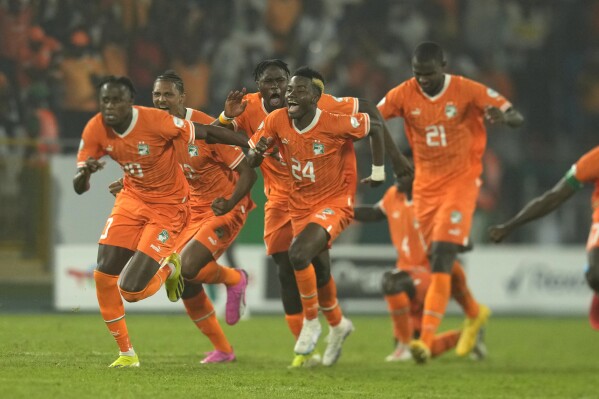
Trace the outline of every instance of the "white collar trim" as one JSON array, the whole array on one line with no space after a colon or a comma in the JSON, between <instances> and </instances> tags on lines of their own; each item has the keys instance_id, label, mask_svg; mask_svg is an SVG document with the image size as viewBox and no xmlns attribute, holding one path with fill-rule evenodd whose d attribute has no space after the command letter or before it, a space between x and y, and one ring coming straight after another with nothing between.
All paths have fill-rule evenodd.
<instances>
[{"instance_id":1,"label":"white collar trim","mask_svg":"<svg viewBox=\"0 0 599 399\"><path fill-rule=\"evenodd\" d=\"M192 116L193 112L194 111L190 108L186 108L186 112L184 120L191 121Z\"/></svg>"},{"instance_id":2,"label":"white collar trim","mask_svg":"<svg viewBox=\"0 0 599 399\"><path fill-rule=\"evenodd\" d=\"M125 132L121 134L112 129L115 134L120 137L123 138L129 134L134 128L136 125L138 118L138 114L139 112L137 108L133 107L132 112L132 118L131 122L129 126Z\"/></svg>"},{"instance_id":3,"label":"white collar trim","mask_svg":"<svg viewBox=\"0 0 599 399\"><path fill-rule=\"evenodd\" d=\"M316 111L314 118L310 124L305 128L302 130L298 129L295 123L295 120L292 120L293 126L296 131L300 134L303 134L307 132L313 128L318 122L322 112L318 107Z\"/></svg>"},{"instance_id":4,"label":"white collar trim","mask_svg":"<svg viewBox=\"0 0 599 399\"><path fill-rule=\"evenodd\" d=\"M427 93L423 91L419 84L418 86L425 97L427 97L429 100L434 101L440 98L446 91L450 83L451 79L451 75L447 74L444 74L445 78L444 80L444 84L442 90L437 94L433 96L428 95Z\"/></svg>"}]
</instances>

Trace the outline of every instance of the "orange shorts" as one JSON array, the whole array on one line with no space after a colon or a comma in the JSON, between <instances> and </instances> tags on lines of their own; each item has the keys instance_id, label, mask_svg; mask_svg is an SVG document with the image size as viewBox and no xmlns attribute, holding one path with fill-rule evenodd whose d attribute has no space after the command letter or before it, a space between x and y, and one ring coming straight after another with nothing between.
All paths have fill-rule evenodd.
<instances>
[{"instance_id":1,"label":"orange shorts","mask_svg":"<svg viewBox=\"0 0 599 399\"><path fill-rule=\"evenodd\" d=\"M110 216L107 221L98 244L116 246L126 248L134 251L138 250L149 256L160 263L173 252L179 235L188 221L189 211L189 204L148 204L126 191L122 191L117 197Z\"/></svg>"},{"instance_id":2,"label":"orange shorts","mask_svg":"<svg viewBox=\"0 0 599 399\"><path fill-rule=\"evenodd\" d=\"M329 249L332 243L343 231L350 223L353 218L353 206L326 206L322 205L316 207L312 210L307 212L291 212L291 220L294 238L310 223L314 223L323 227L329 235L328 245ZM347 198L342 201L347 203ZM335 201L330 202L334 203Z\"/></svg>"},{"instance_id":3,"label":"orange shorts","mask_svg":"<svg viewBox=\"0 0 599 399\"><path fill-rule=\"evenodd\" d=\"M288 251L293 237L293 233L288 206L288 202L283 203L279 202L272 203L271 201L267 201L265 205L264 238L267 254L267 255L271 255L282 252Z\"/></svg>"},{"instance_id":4,"label":"orange shorts","mask_svg":"<svg viewBox=\"0 0 599 399\"><path fill-rule=\"evenodd\" d=\"M599 246L599 223L593 223L591 227L587 242L586 249L588 251L592 250L594 248L598 248Z\"/></svg>"},{"instance_id":5,"label":"orange shorts","mask_svg":"<svg viewBox=\"0 0 599 399\"><path fill-rule=\"evenodd\" d=\"M253 209L253 204L249 204L243 199L236 207L226 214L221 216L215 216L210 206L192 206L191 211L191 219L179 237L177 244L177 252L182 251L186 244L192 239L197 241L210 250L214 258L217 259L222 255L235 239L245 224L249 210Z\"/></svg>"},{"instance_id":6,"label":"orange shorts","mask_svg":"<svg viewBox=\"0 0 599 399\"><path fill-rule=\"evenodd\" d=\"M431 274L429 268L419 266L408 268L399 268L408 273L414 282L415 290L414 298L411 298L410 317L411 317L414 330L421 330L421 321L423 313L425 297L431 282Z\"/></svg>"},{"instance_id":7,"label":"orange shorts","mask_svg":"<svg viewBox=\"0 0 599 399\"><path fill-rule=\"evenodd\" d=\"M413 196L414 210L422 232L427 243L438 241L449 242L464 246L468 243L472 220L480 187L480 178L468 177L470 178L449 182L442 191L433 195L414 192Z\"/></svg>"}]
</instances>

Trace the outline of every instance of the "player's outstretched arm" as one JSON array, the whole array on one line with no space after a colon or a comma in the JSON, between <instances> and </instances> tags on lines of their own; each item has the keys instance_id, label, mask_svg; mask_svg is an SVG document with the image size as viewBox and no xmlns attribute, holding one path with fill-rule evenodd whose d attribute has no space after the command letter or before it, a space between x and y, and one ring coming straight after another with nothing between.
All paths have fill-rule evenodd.
<instances>
[{"instance_id":1,"label":"player's outstretched arm","mask_svg":"<svg viewBox=\"0 0 599 399\"><path fill-rule=\"evenodd\" d=\"M241 134L219 126L199 124L200 123L194 123L196 130L196 138L199 139L205 140L209 143L216 143L233 145L245 148L249 148L247 141L247 136Z\"/></svg>"},{"instance_id":2,"label":"player's outstretched arm","mask_svg":"<svg viewBox=\"0 0 599 399\"><path fill-rule=\"evenodd\" d=\"M518 112L515 108L511 107L507 111L503 112L499 108L490 106L485 109L485 116L488 121L493 124L502 123L506 124L512 128L519 127L524 121L524 119L520 112Z\"/></svg>"},{"instance_id":3,"label":"player's outstretched arm","mask_svg":"<svg viewBox=\"0 0 599 399\"><path fill-rule=\"evenodd\" d=\"M359 206L354 208L354 220L361 222L375 222L387 219L382 210L376 206Z\"/></svg>"},{"instance_id":4,"label":"player's outstretched arm","mask_svg":"<svg viewBox=\"0 0 599 399\"><path fill-rule=\"evenodd\" d=\"M86 160L85 165L78 168L73 180L73 184L75 192L80 195L89 190L90 186L90 179L91 175L99 170L103 169L105 162L94 159L90 157Z\"/></svg>"},{"instance_id":5,"label":"player's outstretched arm","mask_svg":"<svg viewBox=\"0 0 599 399\"><path fill-rule=\"evenodd\" d=\"M554 187L527 203L520 212L506 223L489 227L489 236L495 242L500 242L515 229L529 222L542 217L551 212L557 208L574 194L576 190L571 184L567 182L566 178L562 178Z\"/></svg>"},{"instance_id":6,"label":"player's outstretched arm","mask_svg":"<svg viewBox=\"0 0 599 399\"><path fill-rule=\"evenodd\" d=\"M211 205L213 211L216 216L224 215L234 208L237 203L249 193L253 185L257 179L257 175L253 168L248 163L244 158L234 170L240 174L233 192L229 199L221 198L216 198Z\"/></svg>"},{"instance_id":7,"label":"player's outstretched arm","mask_svg":"<svg viewBox=\"0 0 599 399\"><path fill-rule=\"evenodd\" d=\"M380 121L383 128L385 151L390 157L395 175L399 177L408 175L412 177L414 172L412 164L409 161L398 149L383 118L375 104L368 100L363 99L359 99L359 112L363 112L368 113L371 118L371 120L376 119Z\"/></svg>"}]
</instances>

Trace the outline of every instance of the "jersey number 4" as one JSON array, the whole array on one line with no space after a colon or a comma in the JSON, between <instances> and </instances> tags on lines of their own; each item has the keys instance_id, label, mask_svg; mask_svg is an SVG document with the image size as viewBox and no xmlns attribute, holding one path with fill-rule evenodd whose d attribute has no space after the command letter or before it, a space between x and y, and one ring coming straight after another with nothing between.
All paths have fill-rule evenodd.
<instances>
[{"instance_id":1,"label":"jersey number 4","mask_svg":"<svg viewBox=\"0 0 599 399\"><path fill-rule=\"evenodd\" d=\"M445 129L443 125L433 125L425 127L426 137L426 142L429 147L435 147L439 146L443 147L447 146L447 141L446 136Z\"/></svg>"},{"instance_id":2,"label":"jersey number 4","mask_svg":"<svg viewBox=\"0 0 599 399\"><path fill-rule=\"evenodd\" d=\"M301 162L294 158L291 158L292 164L292 173L295 179L300 180L304 178L310 179L312 183L315 182L314 167L312 161L308 161L302 168Z\"/></svg>"}]
</instances>

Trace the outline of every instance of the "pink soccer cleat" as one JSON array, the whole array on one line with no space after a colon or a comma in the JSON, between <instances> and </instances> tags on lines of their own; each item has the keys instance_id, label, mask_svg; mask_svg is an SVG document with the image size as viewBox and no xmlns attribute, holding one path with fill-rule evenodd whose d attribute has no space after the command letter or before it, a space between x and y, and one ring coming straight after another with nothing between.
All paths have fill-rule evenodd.
<instances>
[{"instance_id":1,"label":"pink soccer cleat","mask_svg":"<svg viewBox=\"0 0 599 399\"><path fill-rule=\"evenodd\" d=\"M226 313L225 317L227 324L232 325L236 324L244 314L246 305L245 296L248 280L247 272L243 269L239 269L241 276L240 282L233 286L227 287Z\"/></svg>"},{"instance_id":2,"label":"pink soccer cleat","mask_svg":"<svg viewBox=\"0 0 599 399\"><path fill-rule=\"evenodd\" d=\"M220 363L227 363L235 361L236 359L234 352L228 353L216 350L206 353L206 357L200 362L201 364Z\"/></svg>"},{"instance_id":3,"label":"pink soccer cleat","mask_svg":"<svg viewBox=\"0 0 599 399\"><path fill-rule=\"evenodd\" d=\"M596 293L594 293L593 296L590 309L589 316L589 320L591 325L593 329L598 330L599 330L599 295Z\"/></svg>"}]
</instances>

